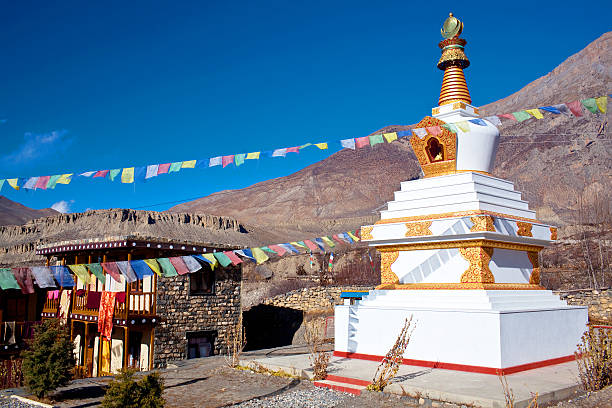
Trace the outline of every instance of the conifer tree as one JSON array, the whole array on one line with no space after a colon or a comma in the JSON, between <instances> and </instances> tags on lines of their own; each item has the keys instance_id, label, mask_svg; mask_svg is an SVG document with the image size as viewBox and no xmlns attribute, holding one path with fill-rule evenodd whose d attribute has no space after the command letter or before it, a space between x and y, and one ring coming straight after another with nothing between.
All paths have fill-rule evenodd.
<instances>
[{"instance_id":1,"label":"conifer tree","mask_svg":"<svg viewBox=\"0 0 612 408\"><path fill-rule=\"evenodd\" d=\"M134 380L135 369L126 369L119 373L111 383L108 388L101 404L102 408L161 408L165 406L165 402L162 396L163 390L163 380L157 371L147 375L138 381Z\"/></svg>"}]
</instances>

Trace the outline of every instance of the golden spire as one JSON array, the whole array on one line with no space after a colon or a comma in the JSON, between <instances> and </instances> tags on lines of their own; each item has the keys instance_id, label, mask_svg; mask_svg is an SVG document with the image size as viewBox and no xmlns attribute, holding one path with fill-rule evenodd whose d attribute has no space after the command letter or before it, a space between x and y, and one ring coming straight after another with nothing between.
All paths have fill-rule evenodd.
<instances>
[{"instance_id":1,"label":"golden spire","mask_svg":"<svg viewBox=\"0 0 612 408\"><path fill-rule=\"evenodd\" d=\"M459 37L463 29L463 23L450 13L448 18L445 21L441 33L444 39L438 44L442 50L442 54L437 65L438 68L444 71L444 75L439 100L439 106L456 102L463 102L471 104L471 99L464 75L463 70L471 65L464 52L464 47L467 41Z\"/></svg>"}]
</instances>

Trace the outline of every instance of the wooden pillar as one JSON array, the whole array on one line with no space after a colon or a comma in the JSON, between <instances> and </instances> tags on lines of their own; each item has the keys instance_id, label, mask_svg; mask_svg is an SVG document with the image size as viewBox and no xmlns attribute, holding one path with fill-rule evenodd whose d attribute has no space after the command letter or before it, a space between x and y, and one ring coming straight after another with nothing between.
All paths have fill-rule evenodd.
<instances>
[{"instance_id":1,"label":"wooden pillar","mask_svg":"<svg viewBox=\"0 0 612 408\"><path fill-rule=\"evenodd\" d=\"M129 342L129 330L127 326L124 326L124 362L123 367L124 369L128 368Z\"/></svg>"}]
</instances>

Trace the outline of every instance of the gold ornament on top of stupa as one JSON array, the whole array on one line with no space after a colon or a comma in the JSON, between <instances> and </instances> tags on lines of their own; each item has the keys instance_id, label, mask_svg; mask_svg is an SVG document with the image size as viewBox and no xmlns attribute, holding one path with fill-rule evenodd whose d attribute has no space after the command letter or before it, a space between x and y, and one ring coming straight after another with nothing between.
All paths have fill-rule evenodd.
<instances>
[{"instance_id":1,"label":"gold ornament on top of stupa","mask_svg":"<svg viewBox=\"0 0 612 408\"><path fill-rule=\"evenodd\" d=\"M437 65L438 68L444 71L443 81L439 101L439 106L458 102L471 103L471 99L463 71L470 63L464 52L464 47L468 41L459 37L463 29L463 23L450 13L448 18L444 22L441 33L444 40L439 43L442 53Z\"/></svg>"}]
</instances>

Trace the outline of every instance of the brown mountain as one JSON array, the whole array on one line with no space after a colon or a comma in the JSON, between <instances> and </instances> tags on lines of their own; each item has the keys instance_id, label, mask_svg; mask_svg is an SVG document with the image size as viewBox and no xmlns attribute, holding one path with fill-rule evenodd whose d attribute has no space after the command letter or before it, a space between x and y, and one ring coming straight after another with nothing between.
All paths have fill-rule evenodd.
<instances>
[{"instance_id":1,"label":"brown mountain","mask_svg":"<svg viewBox=\"0 0 612 408\"><path fill-rule=\"evenodd\" d=\"M276 230L288 237L358 226L376 219L378 209L391 199L402 181L418 177L420 170L407 140L352 151L346 149L289 176L261 182L240 190L223 191L174 207L169 210L231 216L249 224ZM593 193L606 194L612 184L612 143L603 139L611 139L607 124L610 115L595 115L588 112L581 118L562 115L552 116L547 114L544 120L531 119L520 124L503 124L500 128L502 139L496 163L495 175L514 181L518 189L543 220L570 225L576 216L578 199L584 193L587 200L592 200ZM608 32L562 63L550 73L530 83L517 92L499 101L481 107L481 113L485 116L608 94L612 89L612 32ZM400 130L408 127L386 127L384 131Z\"/></svg>"},{"instance_id":2,"label":"brown mountain","mask_svg":"<svg viewBox=\"0 0 612 408\"><path fill-rule=\"evenodd\" d=\"M55 209L47 208L38 210L27 207L19 203L13 201L3 196L0 196L0 225L21 225L33 219L60 214Z\"/></svg>"}]
</instances>

